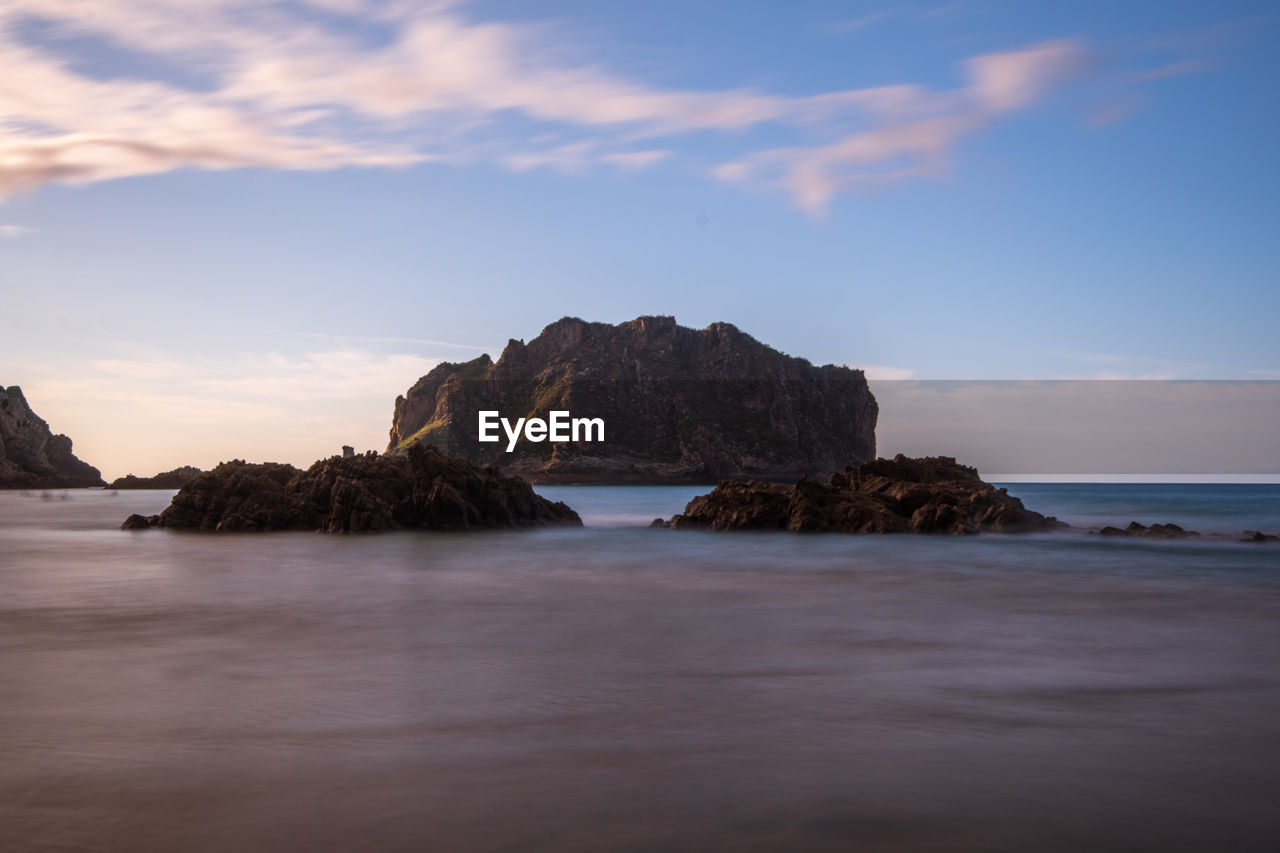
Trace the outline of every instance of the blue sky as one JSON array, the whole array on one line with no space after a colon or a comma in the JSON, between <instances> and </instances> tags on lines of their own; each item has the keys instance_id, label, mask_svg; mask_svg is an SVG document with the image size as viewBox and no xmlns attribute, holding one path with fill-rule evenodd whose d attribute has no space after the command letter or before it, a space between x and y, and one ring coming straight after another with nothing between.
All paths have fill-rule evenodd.
<instances>
[{"instance_id":1,"label":"blue sky","mask_svg":"<svg viewBox=\"0 0 1280 853\"><path fill-rule=\"evenodd\" d=\"M643 314L673 314L686 326L728 321L790 354L867 368L885 378L1280 378L1275 320L1280 314L1278 16L1267 3L648 3L528 2L408 3L397 0L304 0L269 5L238 0L0 0L0 276L8 321L0 347L0 383L21 384L41 413L107 471L212 462L230 455L308 461L342 443L382 447L394 397L434 363L493 352L567 314L614 323Z\"/></svg>"}]
</instances>

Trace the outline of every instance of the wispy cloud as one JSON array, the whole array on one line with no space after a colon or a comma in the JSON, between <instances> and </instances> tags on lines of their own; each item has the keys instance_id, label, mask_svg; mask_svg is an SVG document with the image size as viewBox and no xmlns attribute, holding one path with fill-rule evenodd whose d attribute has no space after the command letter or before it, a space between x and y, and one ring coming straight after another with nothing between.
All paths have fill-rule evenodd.
<instances>
[{"instance_id":1,"label":"wispy cloud","mask_svg":"<svg viewBox=\"0 0 1280 853\"><path fill-rule=\"evenodd\" d=\"M822 214L831 198L843 188L855 186L880 186L905 179L945 171L957 141L980 130L1002 116L1023 109L1066 80L1083 72L1090 58L1083 45L1070 39L1035 45L1020 51L975 57L963 63L969 85L950 92L936 93L912 87L903 89L881 107L879 123L825 146L777 149L761 152L716 168L714 175L727 181L767 180L784 186L796 205L812 215Z\"/></svg>"},{"instance_id":2,"label":"wispy cloud","mask_svg":"<svg viewBox=\"0 0 1280 853\"><path fill-rule=\"evenodd\" d=\"M878 11L853 18L842 20L830 25L828 29L831 33L842 34L860 32L889 18L892 13L888 10Z\"/></svg>"},{"instance_id":3,"label":"wispy cloud","mask_svg":"<svg viewBox=\"0 0 1280 853\"><path fill-rule=\"evenodd\" d=\"M1170 380L1196 378L1204 378L1205 366L1197 363L1171 360L1167 358L1127 354L1073 352L1063 354L1074 360L1095 366L1089 370L1064 378L1073 379L1114 380Z\"/></svg>"},{"instance_id":4,"label":"wispy cloud","mask_svg":"<svg viewBox=\"0 0 1280 853\"><path fill-rule=\"evenodd\" d=\"M12 239L28 235L34 233L35 229L26 226L13 224L0 225L0 239Z\"/></svg>"},{"instance_id":5,"label":"wispy cloud","mask_svg":"<svg viewBox=\"0 0 1280 853\"><path fill-rule=\"evenodd\" d=\"M909 380L915 378L915 372L912 368L878 365L847 365L863 370L867 380L888 380L892 381L901 380Z\"/></svg>"},{"instance_id":6,"label":"wispy cloud","mask_svg":"<svg viewBox=\"0 0 1280 853\"><path fill-rule=\"evenodd\" d=\"M714 172L719 178L778 186L806 211L819 214L834 194L858 184L885 183L944 170L958 141L1010 113L1027 108L1086 67L1088 52L1080 42L1060 41L966 59L961 66L968 83L956 90L934 90L911 83L788 96L742 88L713 91L657 87L623 76L572 52L548 27L468 20L453 3L410 3L399 0L299 0L289 4L239 0L0 0L0 198L52 182L82 184L186 168L229 169L248 167L319 170L350 166L385 168L486 159L519 171L545 167L575 174L599 167L640 170L675 156L671 145L650 142L705 131L741 131L768 124L792 127L817 142L801 147L735 152ZM141 60L129 77L85 70L86 44ZM535 142L550 133L562 141L549 147ZM750 140L733 133L734 145L750 147Z\"/></svg>"}]
</instances>

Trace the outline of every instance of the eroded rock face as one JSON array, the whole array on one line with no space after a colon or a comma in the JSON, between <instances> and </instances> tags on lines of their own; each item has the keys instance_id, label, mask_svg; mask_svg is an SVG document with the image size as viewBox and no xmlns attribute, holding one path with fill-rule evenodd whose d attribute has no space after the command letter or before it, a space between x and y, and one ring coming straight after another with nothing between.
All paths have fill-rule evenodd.
<instances>
[{"instance_id":1,"label":"eroded rock face","mask_svg":"<svg viewBox=\"0 0 1280 853\"><path fill-rule=\"evenodd\" d=\"M877 459L833 475L826 483L804 477L793 486L766 482L722 482L709 494L691 500L684 511L667 522L654 522L659 526L721 530L787 530L801 532L893 533L902 532L969 534L981 532L1024 532L1057 530L1067 525L1025 508L1019 499L981 480L976 469L961 465L949 457L910 458L900 455L891 460Z\"/></svg>"},{"instance_id":2,"label":"eroded rock face","mask_svg":"<svg viewBox=\"0 0 1280 853\"><path fill-rule=\"evenodd\" d=\"M54 435L46 422L33 412L18 385L6 388L0 387L0 488L28 488L35 489L91 487L105 485L99 470L77 458L72 451L72 440L65 435Z\"/></svg>"},{"instance_id":3,"label":"eroded rock face","mask_svg":"<svg viewBox=\"0 0 1280 853\"><path fill-rule=\"evenodd\" d=\"M179 489L187 483L204 472L199 468L192 466L183 466L172 470L160 473L151 477L140 477L130 474L116 479L107 486L111 489Z\"/></svg>"},{"instance_id":4,"label":"eroded rock face","mask_svg":"<svg viewBox=\"0 0 1280 853\"><path fill-rule=\"evenodd\" d=\"M477 464L494 465L536 483L713 483L725 478L793 481L803 475L823 475L874 456L878 408L861 371L833 365L817 366L774 350L728 324L716 323L701 331L679 326L672 317L643 317L616 326L564 317L527 344L512 340L496 363L487 354L464 364L440 364L396 401L388 452L398 452L418 442L436 444L446 454L464 457ZM604 419L604 442L538 443L521 441L512 453L506 452L506 442L479 443L476 412L489 409L510 417L545 416L554 409L576 417Z\"/></svg>"},{"instance_id":5,"label":"eroded rock face","mask_svg":"<svg viewBox=\"0 0 1280 853\"><path fill-rule=\"evenodd\" d=\"M129 516L122 529L159 527L220 532L290 530L336 532L364 532L403 529L463 530L551 525L582 525L578 514L561 502L553 503L536 495L526 481L444 456L433 447L416 446L397 456L332 457L317 462L305 472L287 464L226 462L188 482L159 516Z\"/></svg>"}]
</instances>

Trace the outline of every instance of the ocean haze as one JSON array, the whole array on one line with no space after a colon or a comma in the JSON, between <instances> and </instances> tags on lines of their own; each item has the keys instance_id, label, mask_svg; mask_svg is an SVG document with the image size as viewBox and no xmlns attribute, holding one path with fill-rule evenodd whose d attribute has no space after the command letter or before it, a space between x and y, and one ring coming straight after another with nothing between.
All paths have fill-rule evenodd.
<instances>
[{"instance_id":1,"label":"ocean haze","mask_svg":"<svg viewBox=\"0 0 1280 853\"><path fill-rule=\"evenodd\" d=\"M978 468L987 480L996 477L1149 481L1174 478L1193 483L1207 477L1233 482L1280 478L1280 381L1072 380L873 380L870 385L882 408L876 443L880 455L949 455Z\"/></svg>"}]
</instances>

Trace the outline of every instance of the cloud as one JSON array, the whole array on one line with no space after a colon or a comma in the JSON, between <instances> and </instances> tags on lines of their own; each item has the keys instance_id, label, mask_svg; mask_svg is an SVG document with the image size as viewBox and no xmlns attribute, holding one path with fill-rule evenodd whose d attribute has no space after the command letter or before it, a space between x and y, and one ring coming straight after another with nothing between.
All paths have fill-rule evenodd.
<instances>
[{"instance_id":1,"label":"cloud","mask_svg":"<svg viewBox=\"0 0 1280 853\"><path fill-rule=\"evenodd\" d=\"M89 363L92 368L115 377L139 380L157 379L175 376L181 372L182 367L178 362L169 360L153 361L125 360L100 360Z\"/></svg>"},{"instance_id":2,"label":"cloud","mask_svg":"<svg viewBox=\"0 0 1280 853\"><path fill-rule=\"evenodd\" d=\"M855 18L843 20L830 25L828 29L831 33L842 34L860 32L876 24L884 21L891 16L891 12L886 10L860 16Z\"/></svg>"},{"instance_id":3,"label":"cloud","mask_svg":"<svg viewBox=\"0 0 1280 853\"><path fill-rule=\"evenodd\" d=\"M671 152L664 150L644 150L603 155L602 160L607 163L629 170L635 170L648 168L666 159L671 156Z\"/></svg>"},{"instance_id":4,"label":"cloud","mask_svg":"<svg viewBox=\"0 0 1280 853\"><path fill-rule=\"evenodd\" d=\"M964 62L969 85L946 93L929 93L914 89L898 92L894 102L884 102L882 123L823 146L774 149L718 166L712 173L721 180L738 182L761 180L784 187L797 207L815 216L823 214L830 199L840 190L855 186L883 186L909 178L945 172L956 143L1007 114L1025 108L1087 67L1088 51L1077 41L1062 40L1035 45L1020 51L980 56Z\"/></svg>"},{"instance_id":5,"label":"cloud","mask_svg":"<svg viewBox=\"0 0 1280 853\"><path fill-rule=\"evenodd\" d=\"M28 235L34 233L35 229L26 226L13 224L0 225L0 239L12 239Z\"/></svg>"},{"instance_id":6,"label":"cloud","mask_svg":"<svg viewBox=\"0 0 1280 853\"><path fill-rule=\"evenodd\" d=\"M909 380L915 378L915 371L910 368L879 365L863 365L859 367L854 365L848 365L863 370L867 380L893 381L898 380Z\"/></svg>"},{"instance_id":7,"label":"cloud","mask_svg":"<svg viewBox=\"0 0 1280 853\"><path fill-rule=\"evenodd\" d=\"M296 402L371 399L384 403L402 393L418 378L440 363L440 359L431 359L411 354L384 354L350 349L308 353L297 359L270 353L250 368L224 366L216 373L191 376L185 383L200 391L216 395Z\"/></svg>"},{"instance_id":8,"label":"cloud","mask_svg":"<svg viewBox=\"0 0 1280 853\"><path fill-rule=\"evenodd\" d=\"M1194 362L1174 361L1166 358L1140 355L1087 352L1062 353L1073 360L1097 366L1089 370L1066 378L1073 380L1176 380L1205 375L1205 366Z\"/></svg>"},{"instance_id":9,"label":"cloud","mask_svg":"<svg viewBox=\"0 0 1280 853\"><path fill-rule=\"evenodd\" d=\"M398 168L423 163L498 162L517 172L541 167L581 174L598 164L638 171L676 155L668 144L658 148L644 141L716 131L724 144L747 148L726 156L714 174L724 180L757 181L780 188L803 210L819 214L834 194L857 184L882 184L942 171L958 141L1010 112L1025 109L1084 68L1086 50L1073 40L969 58L959 65L969 83L952 91L904 84L786 96L744 88L706 91L654 86L615 73L577 53L553 27L466 20L452 3L412 3L401 0L299 0L290 4L231 0L0 0L0 198L51 183L82 184L189 168L217 170L243 168L322 170L344 167ZM747 130L776 125L816 142L800 147L753 151ZM95 51L136 59L129 72L90 70ZM549 148L535 142L550 135L563 141Z\"/></svg>"}]
</instances>

